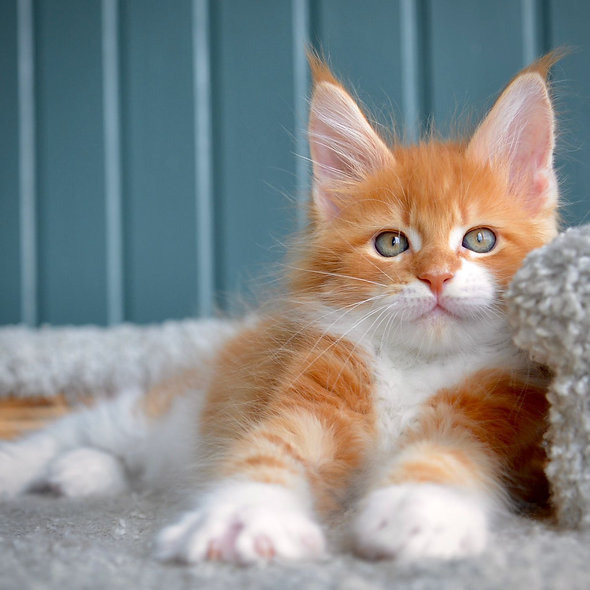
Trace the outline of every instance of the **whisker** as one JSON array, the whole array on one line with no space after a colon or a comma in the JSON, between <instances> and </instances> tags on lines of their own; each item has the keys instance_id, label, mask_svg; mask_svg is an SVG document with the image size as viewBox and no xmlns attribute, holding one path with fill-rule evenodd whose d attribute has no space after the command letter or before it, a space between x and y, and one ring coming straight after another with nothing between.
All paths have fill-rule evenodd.
<instances>
[{"instance_id":1,"label":"whisker","mask_svg":"<svg viewBox=\"0 0 590 590\"><path fill-rule=\"evenodd\" d=\"M360 301L340 307L337 309L331 309L325 313L318 317L317 316L313 317L290 336L281 346L280 350L286 350L286 348L293 340L295 338L311 326L315 325L322 320L342 310L347 310L338 316L322 333L318 339L320 339L328 333L330 329L350 313L359 307L373 301L387 297L389 294L380 294Z\"/></svg>"},{"instance_id":2,"label":"whisker","mask_svg":"<svg viewBox=\"0 0 590 590\"><path fill-rule=\"evenodd\" d=\"M341 273L337 273L304 268L291 265L286 265L286 268L291 268L289 269L295 270L317 274L342 278L350 279L358 281L375 285L381 287L388 287L388 285L379 282L361 278Z\"/></svg>"},{"instance_id":3,"label":"whisker","mask_svg":"<svg viewBox=\"0 0 590 590\"><path fill-rule=\"evenodd\" d=\"M366 330L361 338L357 339L347 357L346 361L343 365L336 377L336 383L340 377L345 366L356 351L359 345L374 328L375 324L378 324L374 331L377 331L384 320L384 318L387 318L387 314L390 310L390 305L388 305L383 307L382 313L380 313L377 317Z\"/></svg>"},{"instance_id":4,"label":"whisker","mask_svg":"<svg viewBox=\"0 0 590 590\"><path fill-rule=\"evenodd\" d=\"M359 326L365 320L379 312L383 312L383 306L374 309L369 312L359 320L343 334L334 341L316 357L311 360L298 374L293 380L294 382L301 377L314 363L325 355L331 349L338 344ZM307 356L309 357L319 344L322 338L319 338L313 348L309 352Z\"/></svg>"}]
</instances>

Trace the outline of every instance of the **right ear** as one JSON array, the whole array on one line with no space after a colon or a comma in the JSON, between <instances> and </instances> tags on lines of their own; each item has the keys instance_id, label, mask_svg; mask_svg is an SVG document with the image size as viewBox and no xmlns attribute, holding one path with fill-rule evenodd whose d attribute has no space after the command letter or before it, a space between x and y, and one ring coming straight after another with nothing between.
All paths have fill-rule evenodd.
<instances>
[{"instance_id":1,"label":"right ear","mask_svg":"<svg viewBox=\"0 0 590 590\"><path fill-rule=\"evenodd\" d=\"M313 56L309 56L314 80L314 89L312 97L308 130L310 150L313 167L313 193L314 205L321 218L329 220L337 216L349 195L345 189L364 179L372 172L394 162L393 155L371 126L353 99L336 80L325 64Z\"/></svg>"},{"instance_id":2,"label":"right ear","mask_svg":"<svg viewBox=\"0 0 590 590\"><path fill-rule=\"evenodd\" d=\"M467 154L482 163L494 166L505 172L508 186L515 198L520 200L530 213L535 215L547 207L555 208L558 197L558 185L553 164L553 155L555 144L555 117L548 90L547 77L550 68L564 52L558 50L545 56L518 74L503 92L487 116L477 129L467 148Z\"/></svg>"}]
</instances>

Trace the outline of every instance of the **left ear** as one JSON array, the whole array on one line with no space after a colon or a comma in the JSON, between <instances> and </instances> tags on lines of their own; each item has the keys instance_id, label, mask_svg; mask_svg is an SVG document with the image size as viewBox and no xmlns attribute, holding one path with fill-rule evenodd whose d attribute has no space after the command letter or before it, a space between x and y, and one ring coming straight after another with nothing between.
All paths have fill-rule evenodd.
<instances>
[{"instance_id":1,"label":"left ear","mask_svg":"<svg viewBox=\"0 0 590 590\"><path fill-rule=\"evenodd\" d=\"M313 54L308 54L313 75L314 87L311 103L308 132L310 151L313 167L313 203L319 218L328 221L338 216L351 197L347 188L361 181L373 172L383 167L393 165L394 159L390 151L372 127L354 100L335 78L325 64Z\"/></svg>"},{"instance_id":2,"label":"left ear","mask_svg":"<svg viewBox=\"0 0 590 590\"><path fill-rule=\"evenodd\" d=\"M506 173L510 192L523 200L523 204L532 214L536 214L543 209L556 206L558 195L558 187L553 165L553 155L555 143L555 118L545 78L546 70L537 70L532 66L513 80L501 95L486 118L477 129L468 146L467 154L483 163L489 163L492 167L502 170Z\"/></svg>"}]
</instances>

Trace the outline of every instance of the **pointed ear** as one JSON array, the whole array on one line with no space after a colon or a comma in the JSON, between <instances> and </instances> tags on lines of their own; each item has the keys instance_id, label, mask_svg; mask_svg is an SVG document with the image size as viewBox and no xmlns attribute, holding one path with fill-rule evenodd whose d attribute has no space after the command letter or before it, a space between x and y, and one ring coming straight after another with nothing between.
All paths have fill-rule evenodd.
<instances>
[{"instance_id":1,"label":"pointed ear","mask_svg":"<svg viewBox=\"0 0 590 590\"><path fill-rule=\"evenodd\" d=\"M346 199L350 198L345 189L365 178L372 172L388 164L393 163L393 156L387 147L370 125L355 102L335 79L325 65L317 59L310 58L314 79L314 89L312 97L308 131L311 157L313 165L313 193L314 205L321 218L330 219L337 216Z\"/></svg>"},{"instance_id":2,"label":"pointed ear","mask_svg":"<svg viewBox=\"0 0 590 590\"><path fill-rule=\"evenodd\" d=\"M558 187L553 165L553 155L555 143L555 118L545 78L548 69L535 68L533 65L515 78L503 92L485 119L476 131L467 148L468 155L505 172L510 192L523 199L523 204L533 215L548 207L553 207L557 204Z\"/></svg>"}]
</instances>

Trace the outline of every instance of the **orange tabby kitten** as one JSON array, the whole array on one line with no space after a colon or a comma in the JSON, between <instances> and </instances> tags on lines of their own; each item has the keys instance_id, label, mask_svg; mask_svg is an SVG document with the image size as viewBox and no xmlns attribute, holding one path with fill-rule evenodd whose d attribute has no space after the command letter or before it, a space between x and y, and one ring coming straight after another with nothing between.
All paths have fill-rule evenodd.
<instances>
[{"instance_id":1,"label":"orange tabby kitten","mask_svg":"<svg viewBox=\"0 0 590 590\"><path fill-rule=\"evenodd\" d=\"M527 253L556 236L558 187L553 167L554 115L545 78L553 59L550 55L519 74L506 89L469 141L461 143L430 141L409 147L386 145L339 82L319 60L312 58L314 87L308 128L314 178L309 227L292 261L288 297L277 310L250 321L225 345L212 365L148 392L129 392L99 409L73 416L35 436L0 447L0 491L16 494L40 482L67 496L125 490L129 471L153 482L164 467L193 465L197 456L209 484L195 499L194 508L160 534L156 551L161 558L193 562L208 560L248 563L274 559L313 559L326 551L321 521L357 502L350 532L357 552L371 558L451 558L475 554L484 548L492 514L510 502L545 502L548 497L540 443L545 426L545 373L512 345L503 307L503 293ZM206 397L198 394L206 380Z\"/></svg>"}]
</instances>

